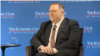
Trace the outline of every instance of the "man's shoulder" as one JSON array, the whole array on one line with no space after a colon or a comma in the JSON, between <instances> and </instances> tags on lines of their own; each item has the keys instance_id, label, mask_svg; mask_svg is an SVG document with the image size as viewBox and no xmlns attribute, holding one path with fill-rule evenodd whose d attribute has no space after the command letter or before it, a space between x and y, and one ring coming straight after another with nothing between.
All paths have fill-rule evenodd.
<instances>
[{"instance_id":1,"label":"man's shoulder","mask_svg":"<svg viewBox=\"0 0 100 56\"><path fill-rule=\"evenodd\" d=\"M78 22L78 21L73 19L65 18L67 21L72 22Z\"/></svg>"},{"instance_id":2,"label":"man's shoulder","mask_svg":"<svg viewBox=\"0 0 100 56\"><path fill-rule=\"evenodd\" d=\"M73 19L65 18L67 21L67 23L71 24L76 23L78 23L78 21Z\"/></svg>"},{"instance_id":3,"label":"man's shoulder","mask_svg":"<svg viewBox=\"0 0 100 56\"><path fill-rule=\"evenodd\" d=\"M42 22L41 25L45 25L43 26L47 25L51 23L50 19L49 21Z\"/></svg>"},{"instance_id":4,"label":"man's shoulder","mask_svg":"<svg viewBox=\"0 0 100 56\"><path fill-rule=\"evenodd\" d=\"M41 24L46 24L51 23L50 19L49 21L42 22Z\"/></svg>"}]
</instances>

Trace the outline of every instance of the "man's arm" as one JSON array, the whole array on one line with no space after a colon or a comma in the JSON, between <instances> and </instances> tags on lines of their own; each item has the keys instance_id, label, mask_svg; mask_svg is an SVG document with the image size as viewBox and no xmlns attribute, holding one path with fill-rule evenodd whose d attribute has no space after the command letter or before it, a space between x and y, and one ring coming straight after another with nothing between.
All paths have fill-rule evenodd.
<instances>
[{"instance_id":1,"label":"man's arm","mask_svg":"<svg viewBox=\"0 0 100 56\"><path fill-rule=\"evenodd\" d=\"M43 45L42 44L40 40L40 39L42 32L42 27L43 23L42 23L40 28L37 33L33 36L30 42L31 44L35 49L36 51L39 47L39 46Z\"/></svg>"},{"instance_id":2,"label":"man's arm","mask_svg":"<svg viewBox=\"0 0 100 56\"><path fill-rule=\"evenodd\" d=\"M68 49L78 49L79 47L80 34L80 32L79 25L77 21L74 21L70 26L69 30L70 28L69 32L70 30L69 36L67 41L66 39L66 41L62 43L58 46L56 48L58 51L59 53L59 50Z\"/></svg>"}]
</instances>

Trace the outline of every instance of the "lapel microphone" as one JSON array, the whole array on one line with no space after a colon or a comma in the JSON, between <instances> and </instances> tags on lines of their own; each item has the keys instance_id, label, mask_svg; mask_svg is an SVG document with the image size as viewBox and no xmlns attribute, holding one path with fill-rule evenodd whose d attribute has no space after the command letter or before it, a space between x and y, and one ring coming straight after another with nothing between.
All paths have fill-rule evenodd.
<instances>
[{"instance_id":1,"label":"lapel microphone","mask_svg":"<svg viewBox=\"0 0 100 56\"><path fill-rule=\"evenodd\" d=\"M55 30L55 28L52 29Z\"/></svg>"}]
</instances>

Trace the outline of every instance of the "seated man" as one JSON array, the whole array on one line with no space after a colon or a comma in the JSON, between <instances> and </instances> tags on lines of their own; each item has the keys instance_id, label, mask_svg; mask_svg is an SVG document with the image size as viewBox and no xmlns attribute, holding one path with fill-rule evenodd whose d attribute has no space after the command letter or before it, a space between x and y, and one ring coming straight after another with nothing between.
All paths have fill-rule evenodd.
<instances>
[{"instance_id":1,"label":"seated man","mask_svg":"<svg viewBox=\"0 0 100 56\"><path fill-rule=\"evenodd\" d=\"M64 18L64 11L65 11L64 7L61 3L57 2L56 2L54 3L53 3L50 5L49 12L50 21L47 21L42 23L40 28L38 32L34 35L30 42L31 42L31 44L38 53L37 52L36 56L79 56L79 51L80 49L79 44L80 36L80 32L79 25L77 21L66 18Z\"/></svg>"}]
</instances>

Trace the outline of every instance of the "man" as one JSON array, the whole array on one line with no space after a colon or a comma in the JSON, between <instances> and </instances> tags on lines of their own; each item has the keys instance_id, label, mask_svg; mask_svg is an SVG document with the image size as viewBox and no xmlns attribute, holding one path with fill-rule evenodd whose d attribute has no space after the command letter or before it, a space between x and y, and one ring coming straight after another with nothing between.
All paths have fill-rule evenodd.
<instances>
[{"instance_id":1,"label":"man","mask_svg":"<svg viewBox=\"0 0 100 56\"><path fill-rule=\"evenodd\" d=\"M66 18L64 18L64 11L65 11L64 7L61 3L57 2L56 2L54 3L53 3L50 5L49 12L50 21L44 22L42 23L40 28L38 32L35 34L31 40L31 44L38 53L37 52L36 56L79 56L79 46L80 34L79 25L77 21Z\"/></svg>"}]
</instances>

